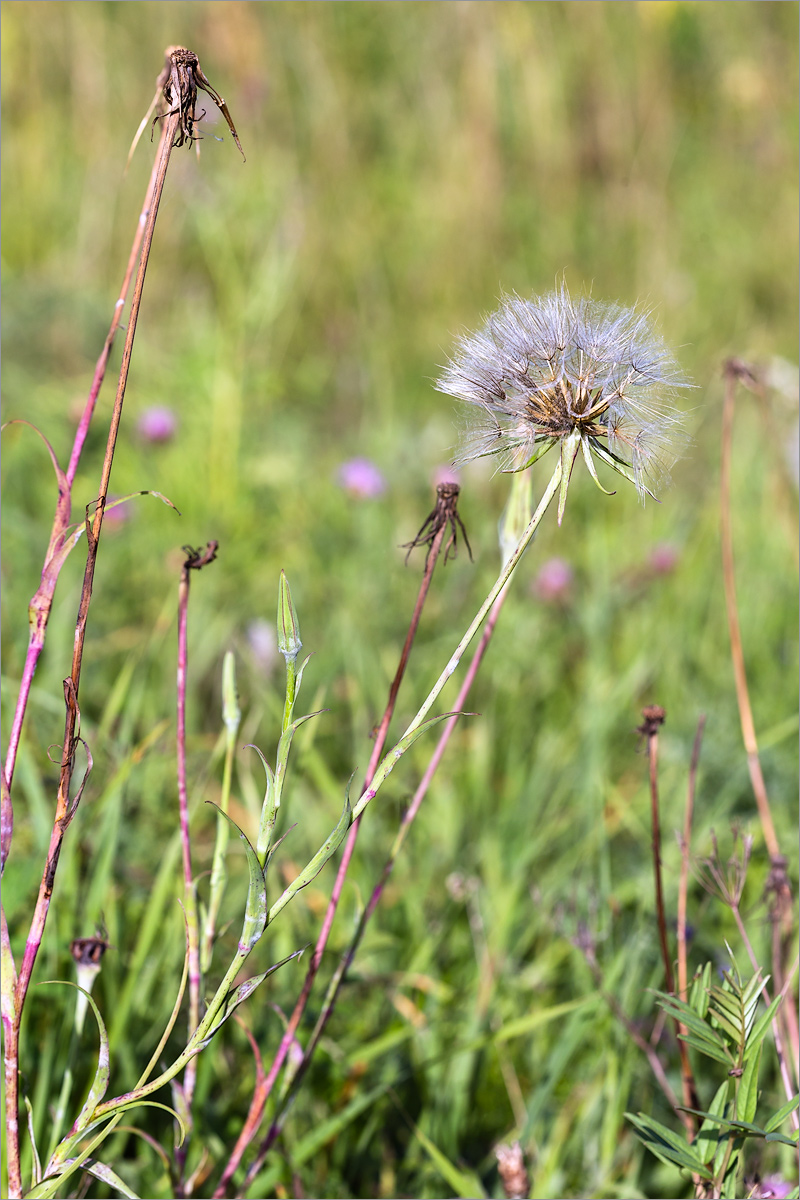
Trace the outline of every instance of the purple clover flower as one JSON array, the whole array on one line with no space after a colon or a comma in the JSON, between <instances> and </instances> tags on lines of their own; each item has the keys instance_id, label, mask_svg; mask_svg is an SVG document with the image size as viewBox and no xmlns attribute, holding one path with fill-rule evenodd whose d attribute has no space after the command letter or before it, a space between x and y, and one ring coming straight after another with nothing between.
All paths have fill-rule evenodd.
<instances>
[{"instance_id":1,"label":"purple clover flower","mask_svg":"<svg viewBox=\"0 0 800 1200\"><path fill-rule=\"evenodd\" d=\"M531 590L536 597L545 602L554 603L564 600L570 591L574 577L574 573L570 564L560 557L553 557L545 562L539 570L533 582Z\"/></svg>"},{"instance_id":2,"label":"purple clover flower","mask_svg":"<svg viewBox=\"0 0 800 1200\"><path fill-rule=\"evenodd\" d=\"M153 406L143 411L139 417L136 426L137 432L141 439L152 444L164 443L172 439L177 431L178 422L173 410L165 406Z\"/></svg>"},{"instance_id":3,"label":"purple clover flower","mask_svg":"<svg viewBox=\"0 0 800 1200\"><path fill-rule=\"evenodd\" d=\"M371 460L361 457L357 457L344 462L340 467L338 473L338 482L343 489L353 496L364 499L372 499L381 495L384 491L386 486L384 477L377 466Z\"/></svg>"}]
</instances>

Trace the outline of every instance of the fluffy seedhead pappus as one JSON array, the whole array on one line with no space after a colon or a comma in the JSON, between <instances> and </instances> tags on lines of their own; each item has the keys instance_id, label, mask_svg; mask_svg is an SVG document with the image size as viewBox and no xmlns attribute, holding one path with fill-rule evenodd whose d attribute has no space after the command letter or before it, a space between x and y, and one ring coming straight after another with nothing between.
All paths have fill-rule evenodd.
<instances>
[{"instance_id":1,"label":"fluffy seedhead pappus","mask_svg":"<svg viewBox=\"0 0 800 1200\"><path fill-rule=\"evenodd\" d=\"M456 461L460 465L482 456L497 456L502 470L524 470L554 446L560 446L566 484L580 448L593 479L600 486L594 463L595 457L634 483L642 500L664 478L686 443L682 417L672 401L677 390L691 386L660 336L653 329L648 313L583 297L573 300L564 284L558 291L528 300L515 295L508 297L479 331L460 337L453 357L435 386L469 405L464 440Z\"/></svg>"}]
</instances>

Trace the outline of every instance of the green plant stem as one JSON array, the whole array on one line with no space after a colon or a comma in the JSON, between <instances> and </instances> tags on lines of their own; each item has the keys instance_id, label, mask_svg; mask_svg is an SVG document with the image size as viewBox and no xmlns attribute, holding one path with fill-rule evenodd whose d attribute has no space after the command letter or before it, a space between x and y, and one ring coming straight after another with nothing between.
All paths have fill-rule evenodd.
<instances>
[{"instance_id":1,"label":"green plant stem","mask_svg":"<svg viewBox=\"0 0 800 1200\"><path fill-rule=\"evenodd\" d=\"M521 537L514 552L509 556L488 595L422 706L403 735L403 739L419 729L445 685L456 669L467 647L509 581L554 497L558 493L562 475L562 465L559 459L538 506ZM298 1001L264 1084L258 1116L259 1123L266 1102L291 1045L310 992L309 977ZM354 823L375 796L400 752L396 745L381 761L372 784L365 788L353 812ZM237 1167L245 1148L240 1136L215 1194L215 1200L226 1195L227 1185ZM253 1179L253 1164L248 1170L247 1179ZM270 1138L271 1130L265 1137Z\"/></svg>"},{"instance_id":2,"label":"green plant stem","mask_svg":"<svg viewBox=\"0 0 800 1200\"><path fill-rule=\"evenodd\" d=\"M293 1076L285 1081L278 1112L273 1119L269 1132L259 1149L259 1159L248 1169L248 1179L254 1179L266 1154L280 1134L290 1105L307 1070L320 1039L335 1007L341 986L363 937L367 925L377 907L387 882L458 721L490 642L508 591L508 582L496 599L489 614L482 636L471 661L456 701L456 710L446 723L430 761L402 821L378 881L362 914L349 946L342 956L328 987L317 1022L307 1044L302 1060Z\"/></svg>"},{"instance_id":3,"label":"green plant stem","mask_svg":"<svg viewBox=\"0 0 800 1200\"><path fill-rule=\"evenodd\" d=\"M232 1151L214 1195L220 1197L226 1194L228 1184L238 1167L244 1153L259 1128L267 1101L293 1041L306 1007L326 946L361 822L356 818L352 822L323 922L299 997L268 1073L255 1089L248 1116ZM423 575L406 638L384 712L378 729L366 773L364 789L368 787L374 777L385 743L398 694L447 527L442 525L433 540L427 556ZM292 717L290 709L283 719Z\"/></svg>"},{"instance_id":4,"label":"green plant stem","mask_svg":"<svg viewBox=\"0 0 800 1200\"><path fill-rule=\"evenodd\" d=\"M546 511L559 488L562 474L561 461L556 466L538 506L519 542L518 546L505 565L482 605L423 704L403 734L404 738L419 728L449 679L457 668L464 653L501 591L512 575L537 529ZM365 791L354 810L354 817L359 816L374 797L384 778L379 768L379 783ZM382 769L396 752L396 748L389 752L381 764Z\"/></svg>"},{"instance_id":5,"label":"green plant stem","mask_svg":"<svg viewBox=\"0 0 800 1200\"><path fill-rule=\"evenodd\" d=\"M79 716L78 699L84 644L101 531L145 278L159 205L180 114L176 112L164 117L165 135L160 145L157 170L151 205L145 228L126 335L118 384L103 464L98 497L91 527L87 516L87 558L76 626L71 673L65 685L66 715L56 810L46 862L18 976L4 974L3 988L13 985L13 996L5 994L3 999L4 1053L7 1129L7 1165L10 1200L17 1200L22 1194L19 1148L19 1091L18 1087L19 1033L23 1009L47 919L63 838L77 808L77 800L70 801L70 787L74 771ZM6 925L3 919L3 958L11 957Z\"/></svg>"}]
</instances>

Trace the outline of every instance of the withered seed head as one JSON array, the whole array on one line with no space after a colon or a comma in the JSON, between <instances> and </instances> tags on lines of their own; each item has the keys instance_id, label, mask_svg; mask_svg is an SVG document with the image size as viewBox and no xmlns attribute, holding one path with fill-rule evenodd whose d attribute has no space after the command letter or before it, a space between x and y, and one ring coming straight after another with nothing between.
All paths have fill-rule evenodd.
<instances>
[{"instance_id":1,"label":"withered seed head","mask_svg":"<svg viewBox=\"0 0 800 1200\"><path fill-rule=\"evenodd\" d=\"M184 47L171 45L165 52L165 65L157 81L157 95L162 94L167 106L155 119L160 119L177 111L181 115L174 143L176 147L187 143L191 144L198 138L194 128L198 118L196 110L198 88L209 94L225 118L237 146L245 160L242 147L225 101L210 83L201 68L196 54Z\"/></svg>"}]
</instances>

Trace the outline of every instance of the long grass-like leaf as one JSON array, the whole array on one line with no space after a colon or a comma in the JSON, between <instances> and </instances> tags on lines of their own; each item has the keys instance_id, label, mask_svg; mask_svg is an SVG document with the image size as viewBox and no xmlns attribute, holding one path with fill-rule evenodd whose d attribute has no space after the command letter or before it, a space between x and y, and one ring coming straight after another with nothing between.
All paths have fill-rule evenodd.
<instances>
[{"instance_id":1,"label":"long grass-like leaf","mask_svg":"<svg viewBox=\"0 0 800 1200\"><path fill-rule=\"evenodd\" d=\"M218 806L209 801L221 816L233 826L244 844L250 877L242 930L239 942L239 949L242 954L247 954L260 939L267 925L267 899L265 875L258 858L256 851L245 834L232 818Z\"/></svg>"}]
</instances>

